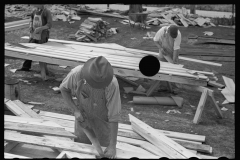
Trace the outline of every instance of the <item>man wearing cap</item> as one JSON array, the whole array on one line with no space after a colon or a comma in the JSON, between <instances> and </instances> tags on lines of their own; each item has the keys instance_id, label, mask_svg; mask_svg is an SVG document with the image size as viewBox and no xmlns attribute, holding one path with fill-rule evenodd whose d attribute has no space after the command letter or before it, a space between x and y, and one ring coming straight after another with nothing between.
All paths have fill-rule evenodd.
<instances>
[{"instance_id":1,"label":"man wearing cap","mask_svg":"<svg viewBox=\"0 0 240 160\"><path fill-rule=\"evenodd\" d=\"M181 39L181 34L177 26L175 25L171 25L169 26L165 26L163 27L158 31L153 39L155 44L156 44L159 49L159 60L166 61L168 62L177 64L178 62L178 50L180 49Z\"/></svg>"},{"instance_id":2,"label":"man wearing cap","mask_svg":"<svg viewBox=\"0 0 240 160\"><path fill-rule=\"evenodd\" d=\"M121 104L120 93L118 82L116 78L113 74L113 69L111 65L104 56L100 56L98 57L89 59L83 66L78 66L71 70L71 71L61 83L60 88L62 95L67 105L71 108L74 113L75 119L75 135L78 137L75 141L77 142L91 144L95 147L101 157L115 158L116 152L116 148L118 127L118 123L120 119ZM72 95L77 97L77 103L76 105L72 99ZM100 146L107 148L104 150L104 152Z\"/></svg>"},{"instance_id":3,"label":"man wearing cap","mask_svg":"<svg viewBox=\"0 0 240 160\"><path fill-rule=\"evenodd\" d=\"M48 42L49 34L49 30L52 26L52 19L51 12L44 7L44 5L40 4L35 4L37 5L32 5L37 9L32 12L31 17L29 29L30 35L29 43L36 43L40 44ZM26 60L23 64L22 68L20 69L17 70L19 71L29 71L31 67L32 61L30 60Z\"/></svg>"}]
</instances>

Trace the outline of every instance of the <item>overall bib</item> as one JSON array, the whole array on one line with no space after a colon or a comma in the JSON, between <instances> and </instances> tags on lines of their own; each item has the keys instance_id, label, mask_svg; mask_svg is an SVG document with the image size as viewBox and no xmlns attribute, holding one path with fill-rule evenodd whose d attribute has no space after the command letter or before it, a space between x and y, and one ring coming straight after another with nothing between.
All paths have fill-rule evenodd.
<instances>
[{"instance_id":1,"label":"overall bib","mask_svg":"<svg viewBox=\"0 0 240 160\"><path fill-rule=\"evenodd\" d=\"M108 119L108 111L106 105L105 89L96 89L92 88L89 84L85 83L85 79L82 79L82 75L80 72L80 79L81 79L78 83L76 91L76 95L78 102L78 108L82 114L87 117L88 125L88 127L92 129L100 143L100 145L106 147L109 145L110 139L110 129ZM80 122L78 122L75 118L75 134L78 138L75 141L80 143L84 143L91 144L90 140L88 138L84 132L81 126Z\"/></svg>"},{"instance_id":2,"label":"overall bib","mask_svg":"<svg viewBox=\"0 0 240 160\"><path fill-rule=\"evenodd\" d=\"M35 31L36 28L41 27L43 26L42 22L42 18L41 17L43 13L44 12L44 8L41 14L41 15L37 15L37 14L34 15L33 24L33 30ZM38 32L40 33L33 33L35 32L31 33L30 34L30 38L32 38L36 40L41 40L42 31Z\"/></svg>"},{"instance_id":3,"label":"overall bib","mask_svg":"<svg viewBox=\"0 0 240 160\"><path fill-rule=\"evenodd\" d=\"M167 28L165 28L164 33L162 40L162 47L163 47L166 52L167 50L167 54L170 55L171 58L173 58L173 54L174 48L173 50L174 46L174 40L170 35L165 32L167 32ZM159 52L161 52L160 50Z\"/></svg>"},{"instance_id":4,"label":"overall bib","mask_svg":"<svg viewBox=\"0 0 240 160\"><path fill-rule=\"evenodd\" d=\"M49 32L48 30L44 30L38 33L39 34L31 33L30 32L30 36L29 43L35 43L40 44L48 42ZM33 27L34 31L37 27L41 27L43 26L42 22L42 18L41 17L43 13L44 12L44 8L41 14L41 15L36 15L36 13L35 13L33 21ZM22 68L25 69L29 69L31 68L32 60L26 60L23 64Z\"/></svg>"}]
</instances>

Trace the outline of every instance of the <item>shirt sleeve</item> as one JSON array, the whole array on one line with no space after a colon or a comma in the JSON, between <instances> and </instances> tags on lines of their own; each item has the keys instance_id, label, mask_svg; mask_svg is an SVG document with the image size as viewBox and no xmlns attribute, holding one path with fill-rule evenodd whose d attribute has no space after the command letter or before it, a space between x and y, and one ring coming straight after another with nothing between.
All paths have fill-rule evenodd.
<instances>
[{"instance_id":1,"label":"shirt sleeve","mask_svg":"<svg viewBox=\"0 0 240 160\"><path fill-rule=\"evenodd\" d=\"M176 50L180 49L181 39L181 33L182 32L178 31L178 35L175 40L174 43L174 50Z\"/></svg>"},{"instance_id":2,"label":"shirt sleeve","mask_svg":"<svg viewBox=\"0 0 240 160\"><path fill-rule=\"evenodd\" d=\"M80 73L82 66L76 66L78 67L73 68L63 80L62 83L61 83L59 88L62 89L60 88L64 88L71 91L72 95L76 96L75 95L75 91L77 86L77 81L78 73Z\"/></svg>"},{"instance_id":3,"label":"shirt sleeve","mask_svg":"<svg viewBox=\"0 0 240 160\"><path fill-rule=\"evenodd\" d=\"M121 103L120 92L118 82L115 76L114 77L112 83L108 86L105 92L106 97L107 101L106 105L108 109L108 118L109 122L119 122L121 118L120 111L121 113Z\"/></svg>"},{"instance_id":4,"label":"shirt sleeve","mask_svg":"<svg viewBox=\"0 0 240 160\"><path fill-rule=\"evenodd\" d=\"M160 40L162 35L163 35L164 29L166 27L162 27L162 28L158 30L160 31L158 31L153 39L155 41L159 41Z\"/></svg>"},{"instance_id":5,"label":"shirt sleeve","mask_svg":"<svg viewBox=\"0 0 240 160\"><path fill-rule=\"evenodd\" d=\"M45 13L46 21L47 22L45 26L48 26L50 30L52 26L52 16L50 11L46 9Z\"/></svg>"}]
</instances>

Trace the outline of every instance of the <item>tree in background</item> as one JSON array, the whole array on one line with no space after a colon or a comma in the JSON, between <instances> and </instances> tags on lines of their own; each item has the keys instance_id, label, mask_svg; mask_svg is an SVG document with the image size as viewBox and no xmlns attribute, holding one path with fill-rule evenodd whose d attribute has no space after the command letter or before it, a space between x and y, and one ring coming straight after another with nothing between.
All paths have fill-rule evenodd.
<instances>
[{"instance_id":1,"label":"tree in background","mask_svg":"<svg viewBox=\"0 0 240 160\"><path fill-rule=\"evenodd\" d=\"M139 13L143 12L142 4L130 4L129 8L129 12L127 13L134 13L141 12Z\"/></svg>"},{"instance_id":2,"label":"tree in background","mask_svg":"<svg viewBox=\"0 0 240 160\"><path fill-rule=\"evenodd\" d=\"M190 8L190 13L192 14L196 14L195 5L191 5Z\"/></svg>"}]
</instances>

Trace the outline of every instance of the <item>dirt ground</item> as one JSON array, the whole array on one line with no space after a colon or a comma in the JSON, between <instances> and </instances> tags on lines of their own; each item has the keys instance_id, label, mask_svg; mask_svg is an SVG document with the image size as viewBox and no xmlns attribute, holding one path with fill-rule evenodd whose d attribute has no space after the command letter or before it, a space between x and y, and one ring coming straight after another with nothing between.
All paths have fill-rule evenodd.
<instances>
[{"instance_id":1,"label":"dirt ground","mask_svg":"<svg viewBox=\"0 0 240 160\"><path fill-rule=\"evenodd\" d=\"M134 95L124 93L123 87L132 87L122 80L118 79L121 93L122 109L122 123L130 124L128 116L129 113L133 115L153 127L159 129L195 134L206 136L206 144L213 146L213 156L233 158L235 157L235 118L232 111L235 111L235 104L229 104L221 105L225 98L217 88L212 88L215 92L215 98L221 108L224 107L228 109L227 111L222 111L224 118L220 120L215 113L213 104L208 97L201 119L201 122L197 125L192 123L201 94L195 91L176 88L174 88L177 95L184 98L184 104L182 108L174 106L148 105L135 105L127 102L132 101ZM5 77L12 77L24 80L28 80L30 84L20 81L21 93L21 100L25 103L32 101L45 103L42 105L34 105L34 108L46 111L72 115L70 110L63 100L61 94L55 94L51 88L60 85L60 82L55 79L44 81L33 75L41 72L39 66L36 62L33 63L31 72L19 72L13 73L8 70L13 69L20 68L24 60L5 58L5 63L11 64L5 68ZM103 20L109 22L111 27L119 28L119 33L97 43L116 43L125 47L138 48L145 40L141 37L144 37L147 31L156 31L160 28L154 26L147 30L143 30L136 28L131 28L127 25L120 23L121 19L102 17ZM222 75L231 78L235 81L235 62L218 62L223 64L223 67L218 67L185 61L180 61L180 63L185 65L186 68L200 70L206 70L213 71L219 79L218 82L224 84ZM77 21L72 24L65 22L54 22L50 34L50 38L55 39L68 40L67 36L70 34L75 34L80 24L88 17L97 17L99 16L81 15L81 21ZM208 28L192 27L187 28L181 27L180 30L182 34L182 43L187 45L187 37L191 34L203 35L203 31L213 31L215 37L234 38L235 36L235 29L215 27ZM20 37L28 35L27 29L22 29L17 31L5 32L5 42L28 42L20 38ZM51 72L54 73L55 78L60 78L65 77L67 73L71 70L71 66L64 69L54 65L48 65ZM163 82L160 87L163 91L159 92L155 92L153 96L167 96L172 95L165 91L167 85ZM219 45L202 45L202 47L221 48L235 48L235 46ZM147 82L140 79L135 82L140 84L147 89L150 85L151 80ZM171 109L179 110L182 114L167 114L166 112ZM135 111L130 111L132 107ZM137 38L133 40L130 38ZM13 19L6 21L12 21Z\"/></svg>"}]
</instances>

